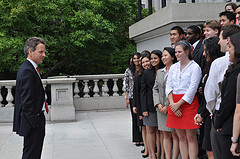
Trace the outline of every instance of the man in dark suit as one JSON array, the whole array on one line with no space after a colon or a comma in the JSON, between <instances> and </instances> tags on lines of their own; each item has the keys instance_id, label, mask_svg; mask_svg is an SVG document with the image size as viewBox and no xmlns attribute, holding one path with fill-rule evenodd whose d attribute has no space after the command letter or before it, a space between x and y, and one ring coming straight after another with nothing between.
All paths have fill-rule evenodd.
<instances>
[{"instance_id":1,"label":"man in dark suit","mask_svg":"<svg viewBox=\"0 0 240 159\"><path fill-rule=\"evenodd\" d=\"M45 48L46 42L42 39L37 37L33 37L26 40L24 48L24 52L27 58L25 62L21 65L18 71L16 79L16 84L15 103L14 112L13 131L20 135L24 137L24 143L22 159L40 159L45 135L45 125L46 121L45 120L44 111L48 111L48 110L45 98L45 94L40 75L37 65L43 63L43 59L45 58Z\"/></svg>"},{"instance_id":2,"label":"man in dark suit","mask_svg":"<svg viewBox=\"0 0 240 159\"><path fill-rule=\"evenodd\" d=\"M191 25L193 26L189 26L186 31L185 36L186 40L191 44L192 50L192 52L193 60L201 67L202 71L205 65L205 57L203 56L204 46L201 39L201 31L199 27L195 25Z\"/></svg>"}]
</instances>

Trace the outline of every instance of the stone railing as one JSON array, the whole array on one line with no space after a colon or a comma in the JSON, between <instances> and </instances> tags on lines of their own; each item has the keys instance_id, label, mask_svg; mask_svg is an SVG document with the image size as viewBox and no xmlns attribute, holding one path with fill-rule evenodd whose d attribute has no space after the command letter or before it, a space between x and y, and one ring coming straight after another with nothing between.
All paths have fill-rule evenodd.
<instances>
[{"instance_id":1,"label":"stone railing","mask_svg":"<svg viewBox=\"0 0 240 159\"><path fill-rule=\"evenodd\" d=\"M120 108L124 108L123 91L123 74L110 74L106 75L92 75L70 76L57 76L42 80L44 88L48 88L46 90L52 93L46 93L45 98L46 96L50 110L49 114L46 114L47 119L53 121L60 121L75 120L75 110L96 110L103 109ZM4 81L0 81L0 122L11 122L13 118L14 99L16 82L15 80L8 80Z\"/></svg>"},{"instance_id":2,"label":"stone railing","mask_svg":"<svg viewBox=\"0 0 240 159\"><path fill-rule=\"evenodd\" d=\"M68 78L75 78L73 93L74 93L74 105L76 110L96 110L103 109L120 108L124 108L124 104L123 95L124 91L123 84L123 80L124 74L107 74L103 75L84 75L72 76L68 76ZM67 78L67 76L57 76L53 77L48 78L50 79L61 78Z\"/></svg>"}]
</instances>

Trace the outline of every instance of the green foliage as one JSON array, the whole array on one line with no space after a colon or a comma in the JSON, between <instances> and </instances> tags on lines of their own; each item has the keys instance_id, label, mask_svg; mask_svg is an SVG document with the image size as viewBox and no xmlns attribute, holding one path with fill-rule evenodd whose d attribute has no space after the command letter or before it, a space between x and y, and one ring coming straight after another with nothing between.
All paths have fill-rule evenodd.
<instances>
[{"instance_id":1,"label":"green foliage","mask_svg":"<svg viewBox=\"0 0 240 159\"><path fill-rule=\"evenodd\" d=\"M135 53L135 44L128 39L128 27L132 24L136 22L137 12L137 0L40 0L36 1L32 0L10 0L0 0L0 52L1 56L0 75L0 79L15 79L16 72L21 64L26 58L23 52L24 42L30 37L37 36L41 37L47 41L47 56L44 61L40 66L41 73L46 76L61 75L90 74L117 73L122 73L126 66L125 64L130 54Z\"/></svg>"}]
</instances>

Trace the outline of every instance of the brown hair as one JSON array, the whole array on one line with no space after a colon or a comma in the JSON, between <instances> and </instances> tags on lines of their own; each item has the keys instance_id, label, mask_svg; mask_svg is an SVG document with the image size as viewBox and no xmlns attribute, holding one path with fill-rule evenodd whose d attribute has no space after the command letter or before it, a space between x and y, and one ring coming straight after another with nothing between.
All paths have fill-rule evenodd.
<instances>
[{"instance_id":1,"label":"brown hair","mask_svg":"<svg viewBox=\"0 0 240 159\"><path fill-rule=\"evenodd\" d=\"M192 51L190 43L189 43L185 40L181 40L183 41L179 41L175 46L176 49L176 46L180 45L183 49L185 52L189 52L188 55L189 60L192 60L193 58L191 52Z\"/></svg>"},{"instance_id":2,"label":"brown hair","mask_svg":"<svg viewBox=\"0 0 240 159\"><path fill-rule=\"evenodd\" d=\"M204 23L203 27L205 27L203 28L208 27L214 30L217 29L219 30L221 26L219 20L208 20Z\"/></svg>"}]
</instances>

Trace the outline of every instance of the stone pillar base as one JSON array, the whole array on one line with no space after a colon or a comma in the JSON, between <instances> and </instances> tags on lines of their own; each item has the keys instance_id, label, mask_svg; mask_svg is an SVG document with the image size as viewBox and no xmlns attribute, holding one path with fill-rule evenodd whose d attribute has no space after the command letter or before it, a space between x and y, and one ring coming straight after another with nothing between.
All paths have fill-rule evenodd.
<instances>
[{"instance_id":1,"label":"stone pillar base","mask_svg":"<svg viewBox=\"0 0 240 159\"><path fill-rule=\"evenodd\" d=\"M51 106L51 112L50 117L51 115L51 121L74 121L75 119L75 109L73 105L71 106Z\"/></svg>"},{"instance_id":2,"label":"stone pillar base","mask_svg":"<svg viewBox=\"0 0 240 159\"><path fill-rule=\"evenodd\" d=\"M1 107L0 110L0 122L13 122L14 108L15 107Z\"/></svg>"}]
</instances>

